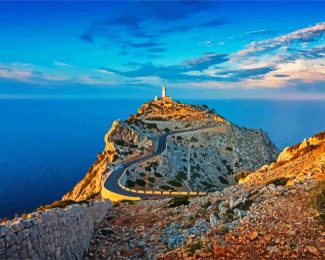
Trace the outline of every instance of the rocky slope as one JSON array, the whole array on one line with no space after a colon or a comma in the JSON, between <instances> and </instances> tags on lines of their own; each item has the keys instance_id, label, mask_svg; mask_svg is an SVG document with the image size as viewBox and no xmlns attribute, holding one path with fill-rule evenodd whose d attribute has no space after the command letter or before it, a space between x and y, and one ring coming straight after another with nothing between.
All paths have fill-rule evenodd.
<instances>
[{"instance_id":1,"label":"rocky slope","mask_svg":"<svg viewBox=\"0 0 325 260\"><path fill-rule=\"evenodd\" d=\"M91 198L99 194L106 173L121 161L127 161L152 152L157 144L158 135L171 131L199 129L195 131L173 135L168 138L168 148L162 155L155 157L151 161L136 165L127 172L127 186L139 189L172 190L219 190L234 182L234 174L238 172L249 172L275 160L278 153L277 149L263 131L238 127L217 114L204 105L188 105L173 101L166 97L165 100L151 101L143 104L139 109L137 114L130 116L126 121L115 121L105 137L106 146L103 152L98 155L98 159L90 169L84 178L68 193L64 196L62 200L74 200L78 201Z\"/></svg>"},{"instance_id":2,"label":"rocky slope","mask_svg":"<svg viewBox=\"0 0 325 260\"><path fill-rule=\"evenodd\" d=\"M325 131L294 146L285 149L279 156L277 162L264 166L250 174L238 174L239 183L216 192L210 193L206 196L189 199L175 199L153 200L117 204L102 223L97 227L88 252L84 257L88 259L98 258L123 259L175 259L324 259L325 251Z\"/></svg>"}]
</instances>

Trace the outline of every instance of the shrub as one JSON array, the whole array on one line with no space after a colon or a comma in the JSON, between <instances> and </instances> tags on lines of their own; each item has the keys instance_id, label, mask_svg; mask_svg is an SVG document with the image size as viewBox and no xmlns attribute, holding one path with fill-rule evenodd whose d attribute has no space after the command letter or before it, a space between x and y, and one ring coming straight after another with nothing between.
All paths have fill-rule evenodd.
<instances>
[{"instance_id":1,"label":"shrub","mask_svg":"<svg viewBox=\"0 0 325 260\"><path fill-rule=\"evenodd\" d=\"M222 176L219 176L219 179L222 184L229 185L229 183L227 179Z\"/></svg>"},{"instance_id":2,"label":"shrub","mask_svg":"<svg viewBox=\"0 0 325 260\"><path fill-rule=\"evenodd\" d=\"M174 191L174 188L167 185L161 185L159 188L163 190L169 190Z\"/></svg>"},{"instance_id":3,"label":"shrub","mask_svg":"<svg viewBox=\"0 0 325 260\"><path fill-rule=\"evenodd\" d=\"M175 187L182 187L182 184L179 182L175 180L172 180L168 181L169 184Z\"/></svg>"},{"instance_id":4,"label":"shrub","mask_svg":"<svg viewBox=\"0 0 325 260\"><path fill-rule=\"evenodd\" d=\"M157 124L153 123L147 123L146 125L148 129L157 129Z\"/></svg>"},{"instance_id":5,"label":"shrub","mask_svg":"<svg viewBox=\"0 0 325 260\"><path fill-rule=\"evenodd\" d=\"M81 203L89 204L89 201L87 200L77 201L79 202L72 200L67 200L61 201L63 200L57 200L59 201L54 201L52 204L46 205L41 206L36 209L38 211L42 211L55 208L64 208L70 205L75 204L83 204ZM95 194L98 195L98 193Z\"/></svg>"},{"instance_id":6,"label":"shrub","mask_svg":"<svg viewBox=\"0 0 325 260\"><path fill-rule=\"evenodd\" d=\"M115 143L120 146L125 146L126 144L126 142L122 140L116 140Z\"/></svg>"},{"instance_id":7,"label":"shrub","mask_svg":"<svg viewBox=\"0 0 325 260\"><path fill-rule=\"evenodd\" d=\"M198 142L198 139L197 138L193 136L192 138L191 136L191 142Z\"/></svg>"},{"instance_id":8,"label":"shrub","mask_svg":"<svg viewBox=\"0 0 325 260\"><path fill-rule=\"evenodd\" d=\"M235 178L236 180L238 182L242 179L246 178L247 176L251 174L252 173L248 171L246 172L241 172L235 175L237 176Z\"/></svg>"},{"instance_id":9,"label":"shrub","mask_svg":"<svg viewBox=\"0 0 325 260\"><path fill-rule=\"evenodd\" d=\"M186 247L189 253L189 256L194 256L195 252L200 249L202 248L202 246L201 241L197 240L198 241L194 241L193 243L187 245Z\"/></svg>"},{"instance_id":10,"label":"shrub","mask_svg":"<svg viewBox=\"0 0 325 260\"><path fill-rule=\"evenodd\" d=\"M224 148L228 151L232 151L234 150L230 147L229 147Z\"/></svg>"},{"instance_id":11,"label":"shrub","mask_svg":"<svg viewBox=\"0 0 325 260\"><path fill-rule=\"evenodd\" d=\"M216 186L206 181L201 181L201 184L205 186L205 187L209 189L216 188Z\"/></svg>"},{"instance_id":12,"label":"shrub","mask_svg":"<svg viewBox=\"0 0 325 260\"><path fill-rule=\"evenodd\" d=\"M172 199L168 202L169 207L171 208L173 207L177 207L183 205L188 205L190 203L189 198L190 197L176 197Z\"/></svg>"},{"instance_id":13,"label":"shrub","mask_svg":"<svg viewBox=\"0 0 325 260\"><path fill-rule=\"evenodd\" d=\"M277 186L285 186L289 180L289 178L281 177L279 178L278 178L271 180L268 182L267 182L266 186L270 185L268 184L273 184Z\"/></svg>"},{"instance_id":14,"label":"shrub","mask_svg":"<svg viewBox=\"0 0 325 260\"><path fill-rule=\"evenodd\" d=\"M131 180L127 180L126 183L126 187L127 187L131 188L135 186L135 182Z\"/></svg>"},{"instance_id":15,"label":"shrub","mask_svg":"<svg viewBox=\"0 0 325 260\"><path fill-rule=\"evenodd\" d=\"M138 174L142 177L146 176L145 175L145 173L143 172L141 172Z\"/></svg>"},{"instance_id":16,"label":"shrub","mask_svg":"<svg viewBox=\"0 0 325 260\"><path fill-rule=\"evenodd\" d=\"M136 182L137 185L142 187L146 186L146 181L145 181L142 179L137 179Z\"/></svg>"},{"instance_id":17,"label":"shrub","mask_svg":"<svg viewBox=\"0 0 325 260\"><path fill-rule=\"evenodd\" d=\"M181 182L182 181L187 179L187 173L183 171L179 171L176 175L175 177L177 181Z\"/></svg>"},{"instance_id":18,"label":"shrub","mask_svg":"<svg viewBox=\"0 0 325 260\"><path fill-rule=\"evenodd\" d=\"M310 192L310 198L312 206L318 210L319 211L321 220L324 225L325 223L325 181L320 181Z\"/></svg>"},{"instance_id":19,"label":"shrub","mask_svg":"<svg viewBox=\"0 0 325 260\"><path fill-rule=\"evenodd\" d=\"M154 172L154 174L157 178L161 178L162 176L160 173L156 172Z\"/></svg>"},{"instance_id":20,"label":"shrub","mask_svg":"<svg viewBox=\"0 0 325 260\"><path fill-rule=\"evenodd\" d=\"M154 183L155 183L155 178L154 177L150 177L148 178L149 182Z\"/></svg>"},{"instance_id":21,"label":"shrub","mask_svg":"<svg viewBox=\"0 0 325 260\"><path fill-rule=\"evenodd\" d=\"M151 171L151 167L150 166L146 166L145 169L145 170L150 172Z\"/></svg>"}]
</instances>

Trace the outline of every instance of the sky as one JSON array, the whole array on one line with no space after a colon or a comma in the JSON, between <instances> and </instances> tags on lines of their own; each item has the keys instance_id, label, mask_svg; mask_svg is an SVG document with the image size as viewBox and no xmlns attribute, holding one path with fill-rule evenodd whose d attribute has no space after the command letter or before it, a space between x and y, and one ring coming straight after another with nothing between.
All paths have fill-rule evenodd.
<instances>
[{"instance_id":1,"label":"sky","mask_svg":"<svg viewBox=\"0 0 325 260\"><path fill-rule=\"evenodd\" d=\"M325 99L325 1L255 1L251 2L239 1L97 1L88 2L84 1L37 1L33 2L19 1L0 1L0 98L149 98L160 94L161 84L166 83L168 94L177 98L246 98L269 99Z\"/></svg>"}]
</instances>

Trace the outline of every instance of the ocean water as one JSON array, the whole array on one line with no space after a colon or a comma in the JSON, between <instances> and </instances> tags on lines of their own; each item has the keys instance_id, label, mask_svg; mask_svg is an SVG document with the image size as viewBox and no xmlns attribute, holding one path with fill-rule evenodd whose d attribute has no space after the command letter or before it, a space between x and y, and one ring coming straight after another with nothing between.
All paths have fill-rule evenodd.
<instances>
[{"instance_id":1,"label":"ocean water","mask_svg":"<svg viewBox=\"0 0 325 260\"><path fill-rule=\"evenodd\" d=\"M0 100L0 217L10 217L17 213L18 214L31 211L37 207L61 198L63 194L70 190L84 175L96 159L96 154L104 148L104 136L114 119L125 119L129 115L135 113L144 100ZM319 101L275 101L253 100L180 100L195 104L206 104L237 125L265 129L273 141L280 149L298 142L307 137L325 129L325 102Z\"/></svg>"}]
</instances>

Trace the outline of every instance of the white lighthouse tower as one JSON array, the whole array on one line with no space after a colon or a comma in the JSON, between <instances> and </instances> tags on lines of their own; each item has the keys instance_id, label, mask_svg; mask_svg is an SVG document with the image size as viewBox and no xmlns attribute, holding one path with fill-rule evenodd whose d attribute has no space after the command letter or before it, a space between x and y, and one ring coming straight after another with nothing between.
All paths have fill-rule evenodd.
<instances>
[{"instance_id":1,"label":"white lighthouse tower","mask_svg":"<svg viewBox=\"0 0 325 260\"><path fill-rule=\"evenodd\" d=\"M162 89L162 98L165 98L166 96L166 88L165 84L163 84Z\"/></svg>"}]
</instances>

